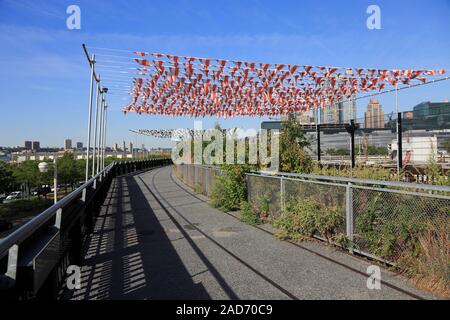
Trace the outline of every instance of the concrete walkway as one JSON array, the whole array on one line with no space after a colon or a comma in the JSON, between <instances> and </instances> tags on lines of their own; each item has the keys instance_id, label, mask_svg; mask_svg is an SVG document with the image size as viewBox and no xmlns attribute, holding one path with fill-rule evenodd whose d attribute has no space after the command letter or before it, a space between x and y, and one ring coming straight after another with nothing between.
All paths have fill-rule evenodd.
<instances>
[{"instance_id":1,"label":"concrete walkway","mask_svg":"<svg viewBox=\"0 0 450 320\"><path fill-rule=\"evenodd\" d=\"M263 230L242 223L235 217L212 208L206 202L206 198L194 194L172 175L171 166L139 174L120 177L114 181L96 224L95 231L87 241L85 264L82 269L82 289L64 293L65 298L76 299L401 299L434 298L428 294L415 289L402 277L383 269L381 290L369 290L366 285L367 279L366 271L370 263L316 242L305 243L298 246L278 240L270 234L270 226Z\"/></svg>"}]
</instances>

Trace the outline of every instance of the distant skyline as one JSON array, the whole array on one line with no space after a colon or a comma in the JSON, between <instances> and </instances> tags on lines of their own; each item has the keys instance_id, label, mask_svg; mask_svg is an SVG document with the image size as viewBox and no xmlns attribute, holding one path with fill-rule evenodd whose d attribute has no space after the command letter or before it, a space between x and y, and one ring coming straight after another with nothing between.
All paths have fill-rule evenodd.
<instances>
[{"instance_id":1,"label":"distant skyline","mask_svg":"<svg viewBox=\"0 0 450 320\"><path fill-rule=\"evenodd\" d=\"M167 52L176 54L280 63L400 69L450 69L450 25L448 18L450 11L450 0L418 1L376 1L381 10L382 30L369 30L366 26L366 8L373 2L364 0L330 1L160 1L145 2L129 1L60 1L2 0L0 4L0 66L2 70L0 104L0 146L21 146L25 140L40 141L42 146L61 146L67 137L85 145L89 86L89 68L81 47L82 42L92 46L141 51ZM171 141L140 136L130 133L129 129L173 128L192 127L195 119L153 116L125 115L120 111L124 101L114 100L112 91L107 146L132 141L137 147L144 143L147 148L169 146ZM443 101L450 98L450 80L438 84L402 91L399 96L400 110L405 111L424 101ZM237 118L219 121L222 127L258 128L266 118ZM77 4L81 10L81 30L68 30L66 26L67 6ZM395 109L395 94L389 94L377 97L386 115ZM369 99L357 100L357 118L363 118ZM212 127L217 120L204 118L204 127Z\"/></svg>"}]
</instances>

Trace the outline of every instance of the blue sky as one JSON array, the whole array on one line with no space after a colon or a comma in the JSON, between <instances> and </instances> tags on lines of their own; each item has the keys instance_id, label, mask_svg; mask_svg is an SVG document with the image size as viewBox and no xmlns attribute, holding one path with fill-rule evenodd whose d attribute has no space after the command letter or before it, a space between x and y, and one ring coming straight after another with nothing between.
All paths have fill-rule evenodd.
<instances>
[{"instance_id":1,"label":"blue sky","mask_svg":"<svg viewBox=\"0 0 450 320\"><path fill-rule=\"evenodd\" d=\"M441 68L450 70L450 0L414 1L373 0L319 1L117 1L98 0L94 1L42 1L0 0L0 89L0 146L22 145L24 140L40 140L42 146L62 146L65 138L85 142L89 84L89 69L81 46L82 42L92 46L187 55L280 63L358 67L397 68ZM134 136L127 129L192 127L194 120L189 118L169 118L149 116L123 115L120 100L112 100L110 109L108 145L124 140L145 143L147 147L168 145L167 141ZM408 90L400 94L400 110L407 110L422 101L440 101L450 98L450 80L439 84ZM366 26L366 9L371 3L381 7L382 30L369 30ZM71 3L81 7L81 30L67 30L66 25L66 9ZM262 119L237 118L221 121L223 127L258 128ZM395 98L391 94L380 97L384 110L393 111ZM368 100L358 100L358 117L363 115ZM204 127L212 126L217 119L204 119Z\"/></svg>"}]
</instances>

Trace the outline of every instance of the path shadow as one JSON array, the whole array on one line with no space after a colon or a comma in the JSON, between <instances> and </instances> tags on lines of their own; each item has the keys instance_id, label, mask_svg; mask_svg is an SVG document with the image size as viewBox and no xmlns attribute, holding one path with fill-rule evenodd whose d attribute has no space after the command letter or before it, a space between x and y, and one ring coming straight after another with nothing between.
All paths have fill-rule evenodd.
<instances>
[{"instance_id":1,"label":"path shadow","mask_svg":"<svg viewBox=\"0 0 450 320\"><path fill-rule=\"evenodd\" d=\"M88 237L84 265L82 271L82 285L81 289L65 294L63 298L78 299L112 299L116 300L135 299L141 300L146 299L156 300L165 299L210 299L209 294L201 283L194 283L193 279L194 275L190 275L174 247L172 242L177 240L170 240L141 189L137 183L134 176L130 175L116 178L110 190L104 206L97 220L93 234Z\"/></svg>"}]
</instances>

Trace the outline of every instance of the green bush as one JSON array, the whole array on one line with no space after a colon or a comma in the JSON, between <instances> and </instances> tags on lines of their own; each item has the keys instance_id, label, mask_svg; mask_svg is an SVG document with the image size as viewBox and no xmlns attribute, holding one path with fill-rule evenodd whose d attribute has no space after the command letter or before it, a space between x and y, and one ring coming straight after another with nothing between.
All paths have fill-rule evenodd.
<instances>
[{"instance_id":1,"label":"green bush","mask_svg":"<svg viewBox=\"0 0 450 320\"><path fill-rule=\"evenodd\" d=\"M254 212L250 205L247 201L243 201L242 200L240 210L241 208L241 213L240 220L245 223L251 225L256 225L261 223L261 221L259 215Z\"/></svg>"},{"instance_id":2,"label":"green bush","mask_svg":"<svg viewBox=\"0 0 450 320\"><path fill-rule=\"evenodd\" d=\"M270 212L270 205L271 201L270 196L266 195L265 195L258 197L258 210L259 214L262 219L267 220L269 216Z\"/></svg>"},{"instance_id":3,"label":"green bush","mask_svg":"<svg viewBox=\"0 0 450 320\"><path fill-rule=\"evenodd\" d=\"M247 200L247 188L244 174L252 169L252 167L248 165L226 165L222 167L223 171L222 175L216 177L211 194L211 204L217 208L228 211L237 210L240 208L241 202Z\"/></svg>"},{"instance_id":4,"label":"green bush","mask_svg":"<svg viewBox=\"0 0 450 320\"><path fill-rule=\"evenodd\" d=\"M273 222L274 227L277 228L277 236L284 239L301 240L312 236L317 233L324 237L330 242L337 234L337 230L344 220L344 214L340 208L336 207L327 207L312 198L306 198L299 200L295 200L287 203L285 210L279 217L274 219Z\"/></svg>"},{"instance_id":5,"label":"green bush","mask_svg":"<svg viewBox=\"0 0 450 320\"><path fill-rule=\"evenodd\" d=\"M0 204L0 217L5 219L18 218L35 214L39 213L52 205L53 201L40 198L33 198L29 199L22 199L2 204Z\"/></svg>"}]
</instances>

